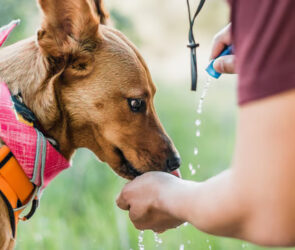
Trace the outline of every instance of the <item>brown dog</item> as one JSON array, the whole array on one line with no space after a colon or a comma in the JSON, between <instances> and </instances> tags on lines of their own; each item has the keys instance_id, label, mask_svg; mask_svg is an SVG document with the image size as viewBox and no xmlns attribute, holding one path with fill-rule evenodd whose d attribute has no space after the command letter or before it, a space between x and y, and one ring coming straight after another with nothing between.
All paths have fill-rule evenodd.
<instances>
[{"instance_id":1,"label":"brown dog","mask_svg":"<svg viewBox=\"0 0 295 250\"><path fill-rule=\"evenodd\" d=\"M145 172L156 170L169 172L179 167L180 161L177 151L161 125L155 111L153 104L153 98L156 90L147 67L137 50L127 38L119 32L105 25L107 15L100 0L38 0L44 15L42 27L38 32L37 37L27 39L0 50L0 78L8 84L10 91L14 94L21 92L24 102L35 114L47 134L59 143L61 153L68 159L78 147L85 147L91 150L103 161L107 162L119 176L131 179ZM12 249L14 244L11 234L7 209L4 202L0 198L0 249Z\"/></svg>"}]
</instances>

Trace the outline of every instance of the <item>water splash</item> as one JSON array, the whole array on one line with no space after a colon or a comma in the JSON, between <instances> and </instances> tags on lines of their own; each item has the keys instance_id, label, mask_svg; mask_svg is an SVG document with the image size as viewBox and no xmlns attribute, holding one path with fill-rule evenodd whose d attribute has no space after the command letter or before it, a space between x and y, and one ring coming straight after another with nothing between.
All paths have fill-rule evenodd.
<instances>
[{"instance_id":1,"label":"water splash","mask_svg":"<svg viewBox=\"0 0 295 250\"><path fill-rule=\"evenodd\" d=\"M144 246L143 242L144 238L144 231L140 231L138 238L138 244L139 250L144 250Z\"/></svg>"},{"instance_id":2,"label":"water splash","mask_svg":"<svg viewBox=\"0 0 295 250\"><path fill-rule=\"evenodd\" d=\"M156 243L156 247L158 248L163 242L163 241L156 232L155 234L154 232L154 239Z\"/></svg>"}]
</instances>

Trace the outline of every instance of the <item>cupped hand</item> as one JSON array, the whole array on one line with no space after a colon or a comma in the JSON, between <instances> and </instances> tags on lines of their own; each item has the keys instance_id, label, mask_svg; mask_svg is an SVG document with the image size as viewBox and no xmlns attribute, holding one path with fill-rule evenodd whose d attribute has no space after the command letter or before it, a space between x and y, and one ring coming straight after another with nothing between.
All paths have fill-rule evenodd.
<instances>
[{"instance_id":1,"label":"cupped hand","mask_svg":"<svg viewBox=\"0 0 295 250\"><path fill-rule=\"evenodd\" d=\"M184 221L172 215L171 210L171 203L176 202L175 197L178 189L181 185L182 180L170 174L161 172L149 172L139 177L127 184L125 186L117 199L117 205L124 210L129 210L129 216L135 227L140 230L150 229L156 232L160 233L172 228L174 228L182 224Z\"/></svg>"},{"instance_id":2,"label":"cupped hand","mask_svg":"<svg viewBox=\"0 0 295 250\"><path fill-rule=\"evenodd\" d=\"M232 44L231 31L231 24L228 24L226 27L216 34L213 40L213 44L211 52L210 59L211 60L215 59L223 50L226 46L228 46ZM226 55L228 56L224 56L220 57L215 61L213 66L216 71L220 73L226 73L231 74L235 73L235 55Z\"/></svg>"}]
</instances>

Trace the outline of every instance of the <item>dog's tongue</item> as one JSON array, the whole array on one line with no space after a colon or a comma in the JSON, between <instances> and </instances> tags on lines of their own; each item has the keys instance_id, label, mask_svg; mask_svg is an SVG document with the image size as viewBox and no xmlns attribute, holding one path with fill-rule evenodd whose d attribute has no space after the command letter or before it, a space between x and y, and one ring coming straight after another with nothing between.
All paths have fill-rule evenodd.
<instances>
[{"instance_id":1,"label":"dog's tongue","mask_svg":"<svg viewBox=\"0 0 295 250\"><path fill-rule=\"evenodd\" d=\"M176 176L177 177L181 178L181 173L179 169L176 170L172 172L171 173L171 174Z\"/></svg>"}]
</instances>

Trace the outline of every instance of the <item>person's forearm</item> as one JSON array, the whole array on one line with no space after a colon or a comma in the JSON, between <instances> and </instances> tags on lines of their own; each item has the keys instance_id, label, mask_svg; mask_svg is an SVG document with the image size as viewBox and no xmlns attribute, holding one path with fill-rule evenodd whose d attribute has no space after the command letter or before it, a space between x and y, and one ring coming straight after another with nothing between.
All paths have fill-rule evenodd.
<instances>
[{"instance_id":1,"label":"person's forearm","mask_svg":"<svg viewBox=\"0 0 295 250\"><path fill-rule=\"evenodd\" d=\"M189 222L199 229L206 232L217 235L239 237L239 231L244 219L247 215L246 207L242 203L242 197L240 197L238 186L234 185L232 175L232 171L228 170L205 182L199 183L187 181L182 181L181 187L179 187L172 195L175 197L166 196L162 202L162 204L170 213L176 217Z\"/></svg>"},{"instance_id":2,"label":"person's forearm","mask_svg":"<svg viewBox=\"0 0 295 250\"><path fill-rule=\"evenodd\" d=\"M149 229L159 232L178 226L181 222L188 221L198 229L212 234L240 238L257 244L269 246L295 246L295 198L294 194L295 186L295 160L294 156L295 142L295 134L294 130L295 122L295 89L242 107L239 112L239 117L236 146L231 169L204 182L198 183L180 179L166 173L152 172L144 174L125 186L117 201L119 207L129 211L129 215L135 226L140 230Z\"/></svg>"}]
</instances>

